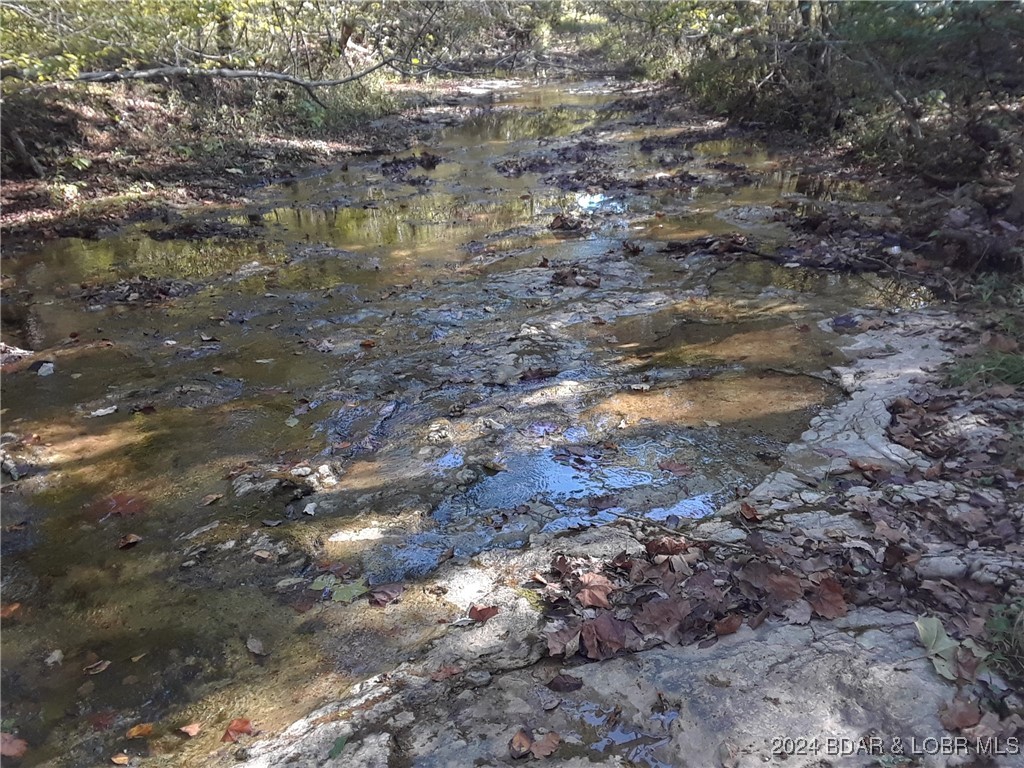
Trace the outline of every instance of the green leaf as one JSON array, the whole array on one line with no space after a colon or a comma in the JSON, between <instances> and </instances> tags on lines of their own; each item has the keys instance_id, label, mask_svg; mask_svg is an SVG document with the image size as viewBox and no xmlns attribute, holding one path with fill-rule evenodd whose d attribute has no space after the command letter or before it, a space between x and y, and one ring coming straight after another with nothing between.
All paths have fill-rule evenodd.
<instances>
[{"instance_id":1,"label":"green leaf","mask_svg":"<svg viewBox=\"0 0 1024 768\"><path fill-rule=\"evenodd\" d=\"M946 656L958 646L957 642L948 637L939 619L934 617L921 617L914 623L918 630L920 639L929 656Z\"/></svg>"},{"instance_id":2,"label":"green leaf","mask_svg":"<svg viewBox=\"0 0 1024 768\"><path fill-rule=\"evenodd\" d=\"M354 600L368 591L366 583L364 579L360 579L359 581L341 585L334 588L332 599L335 602L351 603Z\"/></svg>"},{"instance_id":3,"label":"green leaf","mask_svg":"<svg viewBox=\"0 0 1024 768\"><path fill-rule=\"evenodd\" d=\"M328 754L328 758L331 759L337 758L342 752L347 743L347 736L340 736L335 741L333 746Z\"/></svg>"},{"instance_id":4,"label":"green leaf","mask_svg":"<svg viewBox=\"0 0 1024 768\"><path fill-rule=\"evenodd\" d=\"M317 577L310 585L308 588L319 591L325 588L333 587L337 580L334 575L328 573Z\"/></svg>"}]
</instances>

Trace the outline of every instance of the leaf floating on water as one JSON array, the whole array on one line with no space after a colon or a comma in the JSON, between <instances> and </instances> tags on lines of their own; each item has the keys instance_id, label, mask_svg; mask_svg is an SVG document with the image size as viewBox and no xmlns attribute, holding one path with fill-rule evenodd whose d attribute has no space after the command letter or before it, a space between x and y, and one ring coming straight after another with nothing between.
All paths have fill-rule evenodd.
<instances>
[{"instance_id":1,"label":"leaf floating on water","mask_svg":"<svg viewBox=\"0 0 1024 768\"><path fill-rule=\"evenodd\" d=\"M231 721L224 734L221 739L222 742L236 743L240 735L254 735L250 719L239 718Z\"/></svg>"},{"instance_id":2,"label":"leaf floating on water","mask_svg":"<svg viewBox=\"0 0 1024 768\"><path fill-rule=\"evenodd\" d=\"M133 547L142 541L142 537L135 534L131 533L120 537L117 545L119 549L128 549Z\"/></svg>"},{"instance_id":3,"label":"leaf floating on water","mask_svg":"<svg viewBox=\"0 0 1024 768\"><path fill-rule=\"evenodd\" d=\"M328 754L328 758L331 759L338 758L346 746L348 737L344 736L339 736L335 741L331 749Z\"/></svg>"},{"instance_id":4,"label":"leaf floating on water","mask_svg":"<svg viewBox=\"0 0 1024 768\"><path fill-rule=\"evenodd\" d=\"M86 674L93 675L101 673L107 669L111 664L112 662L108 660L100 660L83 668L83 670Z\"/></svg>"},{"instance_id":5,"label":"leaf floating on water","mask_svg":"<svg viewBox=\"0 0 1024 768\"><path fill-rule=\"evenodd\" d=\"M130 756L124 753L117 753L110 758L111 763L118 765L130 765Z\"/></svg>"},{"instance_id":6,"label":"leaf floating on water","mask_svg":"<svg viewBox=\"0 0 1024 768\"><path fill-rule=\"evenodd\" d=\"M256 637L250 636L247 640L246 645L247 649L256 656L265 656L269 654L265 649L263 642Z\"/></svg>"},{"instance_id":7,"label":"leaf floating on water","mask_svg":"<svg viewBox=\"0 0 1024 768\"><path fill-rule=\"evenodd\" d=\"M470 607L468 614L470 619L480 623L484 623L499 612L499 606L481 606L474 604Z\"/></svg>"},{"instance_id":8,"label":"leaf floating on water","mask_svg":"<svg viewBox=\"0 0 1024 768\"><path fill-rule=\"evenodd\" d=\"M373 587L370 591L369 601L371 605L382 607L398 601L401 595L404 590L404 586L400 584L386 584Z\"/></svg>"},{"instance_id":9,"label":"leaf floating on water","mask_svg":"<svg viewBox=\"0 0 1024 768\"><path fill-rule=\"evenodd\" d=\"M546 733L542 738L535 741L530 748L530 751L534 757L540 759L548 757L556 751L561 741L560 735L554 731Z\"/></svg>"},{"instance_id":10,"label":"leaf floating on water","mask_svg":"<svg viewBox=\"0 0 1024 768\"><path fill-rule=\"evenodd\" d=\"M195 722L196 723L191 723L181 727L178 730L190 737L195 737L201 731L203 727L201 723Z\"/></svg>"},{"instance_id":11,"label":"leaf floating on water","mask_svg":"<svg viewBox=\"0 0 1024 768\"><path fill-rule=\"evenodd\" d=\"M524 757L529 754L534 742L531 732L525 728L521 728L512 738L509 743L509 751L512 758L517 759Z\"/></svg>"},{"instance_id":12,"label":"leaf floating on water","mask_svg":"<svg viewBox=\"0 0 1024 768\"><path fill-rule=\"evenodd\" d=\"M28 746L27 742L8 733L0 733L0 755L7 757L19 758L23 756L27 750Z\"/></svg>"},{"instance_id":13,"label":"leaf floating on water","mask_svg":"<svg viewBox=\"0 0 1024 768\"><path fill-rule=\"evenodd\" d=\"M143 723L135 725L126 732L126 738L131 739L147 737L153 734L154 725L151 721L150 723Z\"/></svg>"}]
</instances>

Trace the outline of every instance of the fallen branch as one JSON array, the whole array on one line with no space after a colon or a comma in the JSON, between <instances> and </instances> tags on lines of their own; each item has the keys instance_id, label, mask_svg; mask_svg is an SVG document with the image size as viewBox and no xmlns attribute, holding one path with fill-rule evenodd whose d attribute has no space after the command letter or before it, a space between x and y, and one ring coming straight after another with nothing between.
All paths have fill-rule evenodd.
<instances>
[{"instance_id":1,"label":"fallen branch","mask_svg":"<svg viewBox=\"0 0 1024 768\"><path fill-rule=\"evenodd\" d=\"M11 128L9 133L16 155L21 162L30 168L38 178L45 178L45 170L39 162L27 149L17 129Z\"/></svg>"},{"instance_id":2,"label":"fallen branch","mask_svg":"<svg viewBox=\"0 0 1024 768\"><path fill-rule=\"evenodd\" d=\"M315 89L339 86L359 80L376 71L392 64L393 59L386 59L362 71L343 78L330 80L307 80L283 73L260 70L249 70L218 68L207 69L182 66L167 66L141 70L117 71L98 71L81 73L71 80L81 82L102 83L132 80L154 80L167 77L204 77L208 78L268 80L288 83L303 88L314 101L321 106L327 107L315 94Z\"/></svg>"}]
</instances>

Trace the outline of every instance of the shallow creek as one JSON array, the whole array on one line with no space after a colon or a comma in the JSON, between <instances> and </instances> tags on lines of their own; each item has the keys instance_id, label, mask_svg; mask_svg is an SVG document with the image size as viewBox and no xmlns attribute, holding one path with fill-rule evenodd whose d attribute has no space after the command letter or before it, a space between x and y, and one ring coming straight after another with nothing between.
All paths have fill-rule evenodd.
<instances>
[{"instance_id":1,"label":"shallow creek","mask_svg":"<svg viewBox=\"0 0 1024 768\"><path fill-rule=\"evenodd\" d=\"M200 766L232 718L250 718L270 732L357 682L417 653L457 615L424 581L440 561L465 561L487 548L525 546L533 533L609 523L624 514L675 526L708 514L776 466L779 453L837 393L820 374L842 359L823 321L858 307L898 309L923 302L913 289L873 276L843 276L780 266L751 254L665 251L665 243L737 232L771 251L791 236L771 207L833 198L876 207L857 186L795 173L765 148L728 137L714 123L695 127L645 113L605 84L499 89L490 105L431 144L391 157L354 157L346 166L261 189L262 208L214 212L197 221L217 227L214 238L175 238L174 223L140 225L99 241L63 240L4 264L20 290L29 292L53 375L23 369L3 377L4 429L26 442L27 477L4 485L3 601L21 605L3 629L4 726L31 743L25 764L94 765L120 750ZM309 586L327 564L344 577L406 584L402 602L384 609L335 601ZM106 286L141 275L190 281L185 295L166 301L83 299L81 285ZM156 722L150 738L124 739L130 726ZM204 732L187 741L176 728L201 721Z\"/></svg>"}]
</instances>

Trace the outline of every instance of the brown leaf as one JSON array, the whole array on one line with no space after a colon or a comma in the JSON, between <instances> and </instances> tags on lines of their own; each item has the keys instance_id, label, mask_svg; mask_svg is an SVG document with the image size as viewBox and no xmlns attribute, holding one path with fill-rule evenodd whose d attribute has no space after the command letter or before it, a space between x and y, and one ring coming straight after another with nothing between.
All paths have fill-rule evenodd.
<instances>
[{"instance_id":1,"label":"brown leaf","mask_svg":"<svg viewBox=\"0 0 1024 768\"><path fill-rule=\"evenodd\" d=\"M571 692L581 689L583 685L583 681L579 678L574 677L566 674L559 674L547 683L547 687L552 690L558 692Z\"/></svg>"},{"instance_id":2,"label":"brown leaf","mask_svg":"<svg viewBox=\"0 0 1024 768\"><path fill-rule=\"evenodd\" d=\"M4 732L0 734L0 755L7 757L20 758L24 755L27 750L28 746L27 742L8 733Z\"/></svg>"},{"instance_id":3,"label":"brown leaf","mask_svg":"<svg viewBox=\"0 0 1024 768\"><path fill-rule=\"evenodd\" d=\"M221 739L222 742L228 742L232 743L237 742L239 735L252 735L254 732L252 728L251 721L248 719L239 718L231 721Z\"/></svg>"},{"instance_id":4,"label":"brown leaf","mask_svg":"<svg viewBox=\"0 0 1024 768\"><path fill-rule=\"evenodd\" d=\"M608 596L615 588L611 581L602 575L595 573L587 573L582 576L580 580L582 587L577 596L583 606L609 608Z\"/></svg>"},{"instance_id":5,"label":"brown leaf","mask_svg":"<svg viewBox=\"0 0 1024 768\"><path fill-rule=\"evenodd\" d=\"M468 613L469 618L482 624L499 612L499 606L482 606L474 604L470 608Z\"/></svg>"},{"instance_id":6,"label":"brown leaf","mask_svg":"<svg viewBox=\"0 0 1024 768\"><path fill-rule=\"evenodd\" d=\"M437 682L453 677L462 673L462 669L456 666L450 665L446 665L439 668L430 675L431 680Z\"/></svg>"},{"instance_id":7,"label":"brown leaf","mask_svg":"<svg viewBox=\"0 0 1024 768\"><path fill-rule=\"evenodd\" d=\"M775 602L786 604L803 598L803 588L800 578L792 574L778 573L769 576L765 585L768 594Z\"/></svg>"},{"instance_id":8,"label":"brown leaf","mask_svg":"<svg viewBox=\"0 0 1024 768\"><path fill-rule=\"evenodd\" d=\"M131 760L130 756L122 752L111 756L110 760L112 764L119 765L129 765Z\"/></svg>"},{"instance_id":9,"label":"brown leaf","mask_svg":"<svg viewBox=\"0 0 1024 768\"><path fill-rule=\"evenodd\" d=\"M689 601L669 598L656 598L643 604L640 610L633 615L633 624L646 635L657 637L673 645L678 644L680 640L679 629L682 622L691 612L692 608Z\"/></svg>"},{"instance_id":10,"label":"brown leaf","mask_svg":"<svg viewBox=\"0 0 1024 768\"><path fill-rule=\"evenodd\" d=\"M863 474L870 474L885 471L884 467L878 463L866 461L858 459L851 459L849 463L855 469L859 471Z\"/></svg>"},{"instance_id":11,"label":"brown leaf","mask_svg":"<svg viewBox=\"0 0 1024 768\"><path fill-rule=\"evenodd\" d=\"M524 757L529 754L534 741L532 734L529 730L522 728L512 737L509 743L509 748L510 754L513 759L518 759Z\"/></svg>"},{"instance_id":12,"label":"brown leaf","mask_svg":"<svg viewBox=\"0 0 1024 768\"><path fill-rule=\"evenodd\" d=\"M981 334L980 341L981 345L1000 353L1015 354L1020 348L1019 343L1011 337L1004 334L987 331Z\"/></svg>"},{"instance_id":13,"label":"brown leaf","mask_svg":"<svg viewBox=\"0 0 1024 768\"><path fill-rule=\"evenodd\" d=\"M22 605L20 602L4 604L0 609L0 619L6 620L13 617L20 612Z\"/></svg>"},{"instance_id":14,"label":"brown leaf","mask_svg":"<svg viewBox=\"0 0 1024 768\"><path fill-rule=\"evenodd\" d=\"M806 600L799 600L790 606L783 612L783 616L793 624L804 625L809 623L811 618L811 606Z\"/></svg>"},{"instance_id":15,"label":"brown leaf","mask_svg":"<svg viewBox=\"0 0 1024 768\"><path fill-rule=\"evenodd\" d=\"M181 727L178 730L190 737L195 737L203 728L202 723L194 722Z\"/></svg>"},{"instance_id":16,"label":"brown leaf","mask_svg":"<svg viewBox=\"0 0 1024 768\"><path fill-rule=\"evenodd\" d=\"M939 714L940 720L947 730L954 731L972 727L976 725L981 721L982 715L978 702L962 699L957 697L943 707Z\"/></svg>"},{"instance_id":17,"label":"brown leaf","mask_svg":"<svg viewBox=\"0 0 1024 768\"><path fill-rule=\"evenodd\" d=\"M610 613L604 613L595 619L584 622L581 631L581 639L587 655L590 659L601 660L610 658L622 650L639 650L643 645L642 639L630 623L617 619Z\"/></svg>"},{"instance_id":18,"label":"brown leaf","mask_svg":"<svg viewBox=\"0 0 1024 768\"><path fill-rule=\"evenodd\" d=\"M119 549L127 549L133 547L142 541L142 537L132 533L120 537L117 545Z\"/></svg>"},{"instance_id":19,"label":"brown leaf","mask_svg":"<svg viewBox=\"0 0 1024 768\"><path fill-rule=\"evenodd\" d=\"M222 498L223 498L223 494L219 493L213 493L205 495L200 502L203 506L209 506L215 503Z\"/></svg>"},{"instance_id":20,"label":"brown leaf","mask_svg":"<svg viewBox=\"0 0 1024 768\"><path fill-rule=\"evenodd\" d=\"M833 619L847 615L848 608L841 585L832 577L827 577L820 582L815 593L808 599L815 613L825 619Z\"/></svg>"},{"instance_id":21,"label":"brown leaf","mask_svg":"<svg viewBox=\"0 0 1024 768\"><path fill-rule=\"evenodd\" d=\"M580 625L571 625L555 632L547 633L546 637L548 646L548 654L554 656L559 655L563 655L567 658L573 656L579 651L581 636L581 629Z\"/></svg>"},{"instance_id":22,"label":"brown leaf","mask_svg":"<svg viewBox=\"0 0 1024 768\"><path fill-rule=\"evenodd\" d=\"M369 593L369 601L371 605L381 607L397 602L405 587L401 584L392 583L372 587Z\"/></svg>"},{"instance_id":23,"label":"brown leaf","mask_svg":"<svg viewBox=\"0 0 1024 768\"><path fill-rule=\"evenodd\" d=\"M520 377L520 382L531 382L554 377L559 373L558 369L538 368L531 368L523 371Z\"/></svg>"},{"instance_id":24,"label":"brown leaf","mask_svg":"<svg viewBox=\"0 0 1024 768\"><path fill-rule=\"evenodd\" d=\"M717 636L722 636L735 633L742 625L743 620L741 614L731 614L716 622L714 626L714 631Z\"/></svg>"},{"instance_id":25,"label":"brown leaf","mask_svg":"<svg viewBox=\"0 0 1024 768\"><path fill-rule=\"evenodd\" d=\"M375 347L378 343L374 340L368 339L360 342L360 347L367 348L371 348Z\"/></svg>"},{"instance_id":26,"label":"brown leaf","mask_svg":"<svg viewBox=\"0 0 1024 768\"><path fill-rule=\"evenodd\" d=\"M551 731L546 734L540 739L535 741L529 749L535 758L546 758L555 752L560 744L561 740L558 733Z\"/></svg>"},{"instance_id":27,"label":"brown leaf","mask_svg":"<svg viewBox=\"0 0 1024 768\"><path fill-rule=\"evenodd\" d=\"M689 545L685 538L664 536L656 539L649 540L644 546L649 556L664 555L674 555L684 553L688 549Z\"/></svg>"},{"instance_id":28,"label":"brown leaf","mask_svg":"<svg viewBox=\"0 0 1024 768\"><path fill-rule=\"evenodd\" d=\"M753 522L758 522L762 519L755 507L748 502L742 501L740 507L740 514L747 520Z\"/></svg>"},{"instance_id":29,"label":"brown leaf","mask_svg":"<svg viewBox=\"0 0 1024 768\"><path fill-rule=\"evenodd\" d=\"M690 466L684 463L671 460L666 460L658 463L659 468L672 474L680 477L692 475L694 471Z\"/></svg>"},{"instance_id":30,"label":"brown leaf","mask_svg":"<svg viewBox=\"0 0 1024 768\"><path fill-rule=\"evenodd\" d=\"M131 739L152 736L154 724L150 722L151 723L141 723L134 726L127 731L126 738Z\"/></svg>"}]
</instances>

